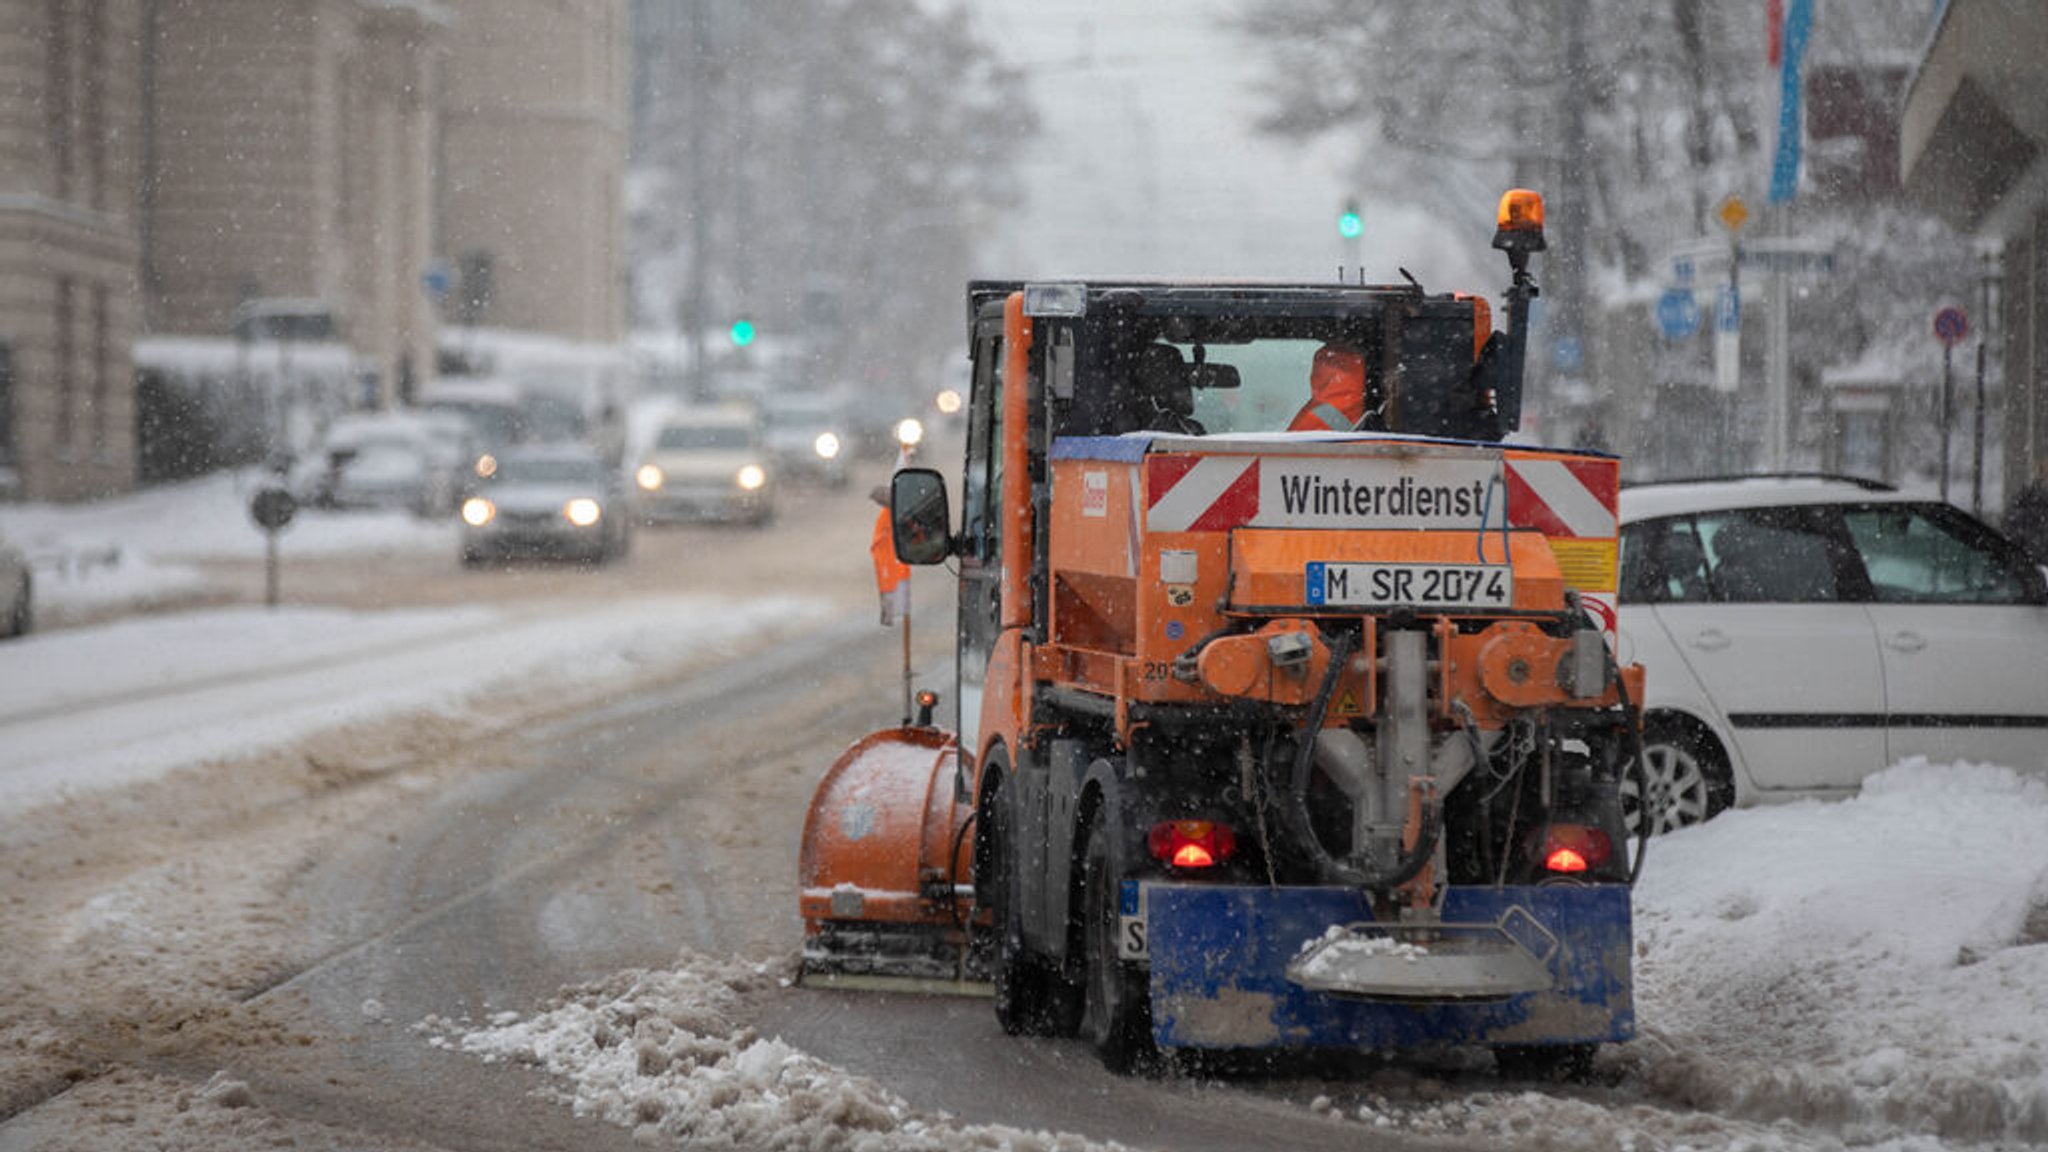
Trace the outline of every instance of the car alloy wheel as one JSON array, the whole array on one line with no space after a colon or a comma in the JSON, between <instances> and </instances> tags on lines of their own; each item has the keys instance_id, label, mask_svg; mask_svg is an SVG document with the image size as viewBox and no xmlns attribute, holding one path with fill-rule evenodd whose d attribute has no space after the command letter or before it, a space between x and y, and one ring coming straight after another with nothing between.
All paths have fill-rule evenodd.
<instances>
[{"instance_id":1,"label":"car alloy wheel","mask_svg":"<svg viewBox=\"0 0 2048 1152\"><path fill-rule=\"evenodd\" d=\"M1632 761L1624 768L1621 789L1624 820L1630 837L1639 835L1644 812L1651 814L1650 833L1661 834L1702 823L1728 806L1728 775L1724 763L1697 738L1667 725L1647 725L1643 743L1648 772L1638 774Z\"/></svg>"}]
</instances>

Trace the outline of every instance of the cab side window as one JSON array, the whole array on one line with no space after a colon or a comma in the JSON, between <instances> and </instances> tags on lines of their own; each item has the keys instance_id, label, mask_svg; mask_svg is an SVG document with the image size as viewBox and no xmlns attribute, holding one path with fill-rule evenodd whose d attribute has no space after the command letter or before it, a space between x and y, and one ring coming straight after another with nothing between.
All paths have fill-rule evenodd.
<instances>
[{"instance_id":1,"label":"cab side window","mask_svg":"<svg viewBox=\"0 0 2048 1152\"><path fill-rule=\"evenodd\" d=\"M979 342L974 369L976 385L973 390L974 403L970 413L968 458L963 485L962 535L966 554L988 563L997 560L999 534L996 511L1001 489L1001 374L1003 347L1001 339L991 338Z\"/></svg>"},{"instance_id":2,"label":"cab side window","mask_svg":"<svg viewBox=\"0 0 2048 1152\"><path fill-rule=\"evenodd\" d=\"M1869 576L1874 600L1881 603L1952 603L2003 604L2024 603L2029 597L2022 562L1987 538L1974 539L1963 522L1946 522L1936 513L1912 506L1878 506L1844 511L1848 533Z\"/></svg>"}]
</instances>

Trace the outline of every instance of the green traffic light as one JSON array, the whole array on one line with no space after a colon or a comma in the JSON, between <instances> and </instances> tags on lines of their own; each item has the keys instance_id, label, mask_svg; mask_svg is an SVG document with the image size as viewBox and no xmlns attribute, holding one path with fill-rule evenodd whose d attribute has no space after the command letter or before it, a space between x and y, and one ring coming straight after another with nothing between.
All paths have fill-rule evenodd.
<instances>
[{"instance_id":1,"label":"green traffic light","mask_svg":"<svg viewBox=\"0 0 2048 1152\"><path fill-rule=\"evenodd\" d=\"M757 335L755 326L750 321L742 319L734 322L730 329L730 338L733 344L738 347L746 347L754 341Z\"/></svg>"},{"instance_id":2,"label":"green traffic light","mask_svg":"<svg viewBox=\"0 0 2048 1152\"><path fill-rule=\"evenodd\" d=\"M1346 239L1357 239L1362 233L1363 227L1361 214L1353 209L1344 211L1338 218L1338 229L1342 237Z\"/></svg>"}]
</instances>

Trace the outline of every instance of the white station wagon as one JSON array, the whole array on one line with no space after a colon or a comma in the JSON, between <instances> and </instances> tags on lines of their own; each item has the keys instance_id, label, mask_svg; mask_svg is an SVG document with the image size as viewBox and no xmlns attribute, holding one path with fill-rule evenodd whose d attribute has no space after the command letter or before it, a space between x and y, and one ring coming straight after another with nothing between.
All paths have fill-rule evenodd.
<instances>
[{"instance_id":1,"label":"white station wagon","mask_svg":"<svg viewBox=\"0 0 2048 1152\"><path fill-rule=\"evenodd\" d=\"M1621 492L1620 658L1644 664L1648 806L1658 832L1700 822L1729 807L1797 797L1848 795L1865 777L1907 757L1988 762L2037 771L2048 765L2048 575L1993 529L1948 504L1913 498L1872 482L1814 477L1758 478L1633 486Z\"/></svg>"}]
</instances>

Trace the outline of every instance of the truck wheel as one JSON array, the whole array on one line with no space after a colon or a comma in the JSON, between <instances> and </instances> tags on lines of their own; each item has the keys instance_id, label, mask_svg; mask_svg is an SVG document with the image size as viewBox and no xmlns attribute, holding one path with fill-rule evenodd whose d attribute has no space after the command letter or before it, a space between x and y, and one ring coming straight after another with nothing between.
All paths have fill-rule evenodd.
<instances>
[{"instance_id":1,"label":"truck wheel","mask_svg":"<svg viewBox=\"0 0 2048 1152\"><path fill-rule=\"evenodd\" d=\"M1071 1034L1076 1024L1078 997L1048 960L1032 952L1024 943L1019 905L1021 886L1015 868L1015 854L1007 802L999 790L988 803L991 820L989 852L995 931L990 966L997 1020L1007 1034L1048 1036ZM1007 764L992 756L989 771L1007 771Z\"/></svg>"},{"instance_id":2,"label":"truck wheel","mask_svg":"<svg viewBox=\"0 0 2048 1152\"><path fill-rule=\"evenodd\" d=\"M1085 996L1080 1032L1090 1041L1107 1069L1118 1074L1158 1071L1161 1057L1153 1041L1149 996L1143 974L1120 960L1117 942L1120 920L1120 877L1114 865L1109 830L1099 818L1089 825L1083 874L1081 914L1085 961Z\"/></svg>"},{"instance_id":3,"label":"truck wheel","mask_svg":"<svg viewBox=\"0 0 2048 1152\"><path fill-rule=\"evenodd\" d=\"M1638 773L1631 757L1622 772L1621 797L1625 824L1630 837L1638 836L1645 811L1650 812L1652 834L1662 834L1705 822L1733 803L1733 780L1727 757L1710 734L1685 720L1664 716L1645 721L1644 750L1648 773ZM1647 798L1643 793L1647 777Z\"/></svg>"},{"instance_id":4,"label":"truck wheel","mask_svg":"<svg viewBox=\"0 0 2048 1152\"><path fill-rule=\"evenodd\" d=\"M1497 1070L1503 1078L1552 1082L1581 1081L1588 1079L1598 1044L1581 1044L1500 1046L1494 1049Z\"/></svg>"}]
</instances>

